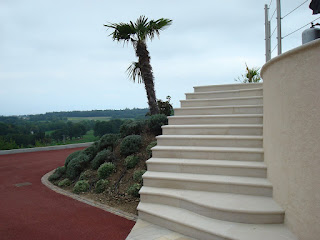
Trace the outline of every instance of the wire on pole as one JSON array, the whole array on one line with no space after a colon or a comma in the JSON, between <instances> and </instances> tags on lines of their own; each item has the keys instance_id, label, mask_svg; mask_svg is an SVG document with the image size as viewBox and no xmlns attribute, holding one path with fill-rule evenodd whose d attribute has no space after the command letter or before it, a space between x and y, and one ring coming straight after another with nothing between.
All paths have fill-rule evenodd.
<instances>
[{"instance_id":1,"label":"wire on pole","mask_svg":"<svg viewBox=\"0 0 320 240\"><path fill-rule=\"evenodd\" d=\"M277 28L277 26L276 26L270 36L270 39L272 37L275 32Z\"/></svg>"},{"instance_id":2,"label":"wire on pole","mask_svg":"<svg viewBox=\"0 0 320 240\"><path fill-rule=\"evenodd\" d=\"M283 39L287 37L300 30L307 26L313 22L319 19L320 19L320 17L317 18L303 26L292 32L288 34L281 38Z\"/></svg>"},{"instance_id":3,"label":"wire on pole","mask_svg":"<svg viewBox=\"0 0 320 240\"><path fill-rule=\"evenodd\" d=\"M276 8L273 13L270 19L271 22L273 18L274 17L277 10L277 8Z\"/></svg>"},{"instance_id":4,"label":"wire on pole","mask_svg":"<svg viewBox=\"0 0 320 240\"><path fill-rule=\"evenodd\" d=\"M271 53L277 48L278 44L277 44L271 52Z\"/></svg>"},{"instance_id":5,"label":"wire on pole","mask_svg":"<svg viewBox=\"0 0 320 240\"><path fill-rule=\"evenodd\" d=\"M271 5L273 0L271 0L269 4L269 9Z\"/></svg>"},{"instance_id":6,"label":"wire on pole","mask_svg":"<svg viewBox=\"0 0 320 240\"><path fill-rule=\"evenodd\" d=\"M288 13L284 16L281 18L283 19L295 11L309 1L310 0L307 0L305 1L298 6L294 9Z\"/></svg>"}]
</instances>

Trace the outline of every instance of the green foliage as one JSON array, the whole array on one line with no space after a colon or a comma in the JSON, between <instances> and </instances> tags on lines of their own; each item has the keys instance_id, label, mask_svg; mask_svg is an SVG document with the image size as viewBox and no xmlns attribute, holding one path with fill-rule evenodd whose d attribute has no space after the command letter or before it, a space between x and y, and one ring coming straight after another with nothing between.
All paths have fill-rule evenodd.
<instances>
[{"instance_id":1,"label":"green foliage","mask_svg":"<svg viewBox=\"0 0 320 240\"><path fill-rule=\"evenodd\" d=\"M142 175L147 171L145 170L138 170L134 172L133 175L133 180L138 183L141 184L142 184L143 178L142 180Z\"/></svg>"},{"instance_id":2,"label":"green foliage","mask_svg":"<svg viewBox=\"0 0 320 240\"><path fill-rule=\"evenodd\" d=\"M254 68L256 67L250 68L248 67L246 63L246 73L241 75L241 79L239 76L237 79L234 80L236 81L244 83L256 83L261 81L260 70L260 68Z\"/></svg>"},{"instance_id":3,"label":"green foliage","mask_svg":"<svg viewBox=\"0 0 320 240\"><path fill-rule=\"evenodd\" d=\"M167 116L173 115L173 108L171 104L170 103L171 98L172 97L168 96L166 97L167 101L162 101L161 99L157 100L158 107L159 109L159 113L162 114L166 115Z\"/></svg>"},{"instance_id":4,"label":"green foliage","mask_svg":"<svg viewBox=\"0 0 320 240\"><path fill-rule=\"evenodd\" d=\"M115 157L113 153L109 150L105 149L101 151L96 155L96 156L91 162L91 168L95 170L99 168L101 164L103 164L105 162L110 162L114 161Z\"/></svg>"},{"instance_id":5,"label":"green foliage","mask_svg":"<svg viewBox=\"0 0 320 240\"><path fill-rule=\"evenodd\" d=\"M67 178L66 178L62 180L58 183L59 188L60 187L63 187L70 186L72 182Z\"/></svg>"},{"instance_id":6,"label":"green foliage","mask_svg":"<svg viewBox=\"0 0 320 240\"><path fill-rule=\"evenodd\" d=\"M111 175L114 171L115 169L115 165L112 163L105 163L101 165L98 169L98 175L100 179L105 179Z\"/></svg>"},{"instance_id":7,"label":"green foliage","mask_svg":"<svg viewBox=\"0 0 320 240\"><path fill-rule=\"evenodd\" d=\"M127 156L124 161L125 165L127 168L128 169L134 168L138 163L139 161L139 157L138 157L134 155L129 155L131 156Z\"/></svg>"},{"instance_id":8,"label":"green foliage","mask_svg":"<svg viewBox=\"0 0 320 240\"><path fill-rule=\"evenodd\" d=\"M152 152L151 148L155 147L157 145L157 141L153 141L146 147L146 151L150 159L152 156Z\"/></svg>"},{"instance_id":9,"label":"green foliage","mask_svg":"<svg viewBox=\"0 0 320 240\"><path fill-rule=\"evenodd\" d=\"M77 155L78 157L81 152L82 154L82 151L80 150L78 151L76 151L72 153L66 158L65 163L65 167L67 167L69 163L72 159L77 157Z\"/></svg>"},{"instance_id":10,"label":"green foliage","mask_svg":"<svg viewBox=\"0 0 320 240\"><path fill-rule=\"evenodd\" d=\"M88 156L82 153L76 157L72 159L69 163L67 167L66 174L68 178L73 180L73 179L77 178L80 174L85 168L88 164L89 160Z\"/></svg>"},{"instance_id":11,"label":"green foliage","mask_svg":"<svg viewBox=\"0 0 320 240\"><path fill-rule=\"evenodd\" d=\"M145 121L141 120L137 120L133 121L134 120L128 120L121 125L120 129L120 133L122 137L125 137L131 135L139 135L143 132L145 125Z\"/></svg>"},{"instance_id":12,"label":"green foliage","mask_svg":"<svg viewBox=\"0 0 320 240\"><path fill-rule=\"evenodd\" d=\"M141 185L137 183L134 183L134 184L128 187L127 192L128 194L134 197L139 197L139 190L141 189Z\"/></svg>"},{"instance_id":13,"label":"green foliage","mask_svg":"<svg viewBox=\"0 0 320 240\"><path fill-rule=\"evenodd\" d=\"M111 148L112 152L113 151L118 142L118 141L120 138L121 137L117 134L106 134L102 136L99 142L99 150L102 150L107 148Z\"/></svg>"},{"instance_id":14,"label":"green foliage","mask_svg":"<svg viewBox=\"0 0 320 240\"><path fill-rule=\"evenodd\" d=\"M99 150L99 144L100 143L96 142L94 143L90 146L83 150L83 153L88 156L88 160L89 162L92 161L97 154Z\"/></svg>"},{"instance_id":15,"label":"green foliage","mask_svg":"<svg viewBox=\"0 0 320 240\"><path fill-rule=\"evenodd\" d=\"M78 194L82 192L85 192L89 191L90 187L89 182L85 180L82 180L78 181L75 185L73 189L73 192Z\"/></svg>"},{"instance_id":16,"label":"green foliage","mask_svg":"<svg viewBox=\"0 0 320 240\"><path fill-rule=\"evenodd\" d=\"M104 192L106 187L109 183L109 181L108 180L100 179L95 185L95 191L96 193L100 193Z\"/></svg>"},{"instance_id":17,"label":"green foliage","mask_svg":"<svg viewBox=\"0 0 320 240\"><path fill-rule=\"evenodd\" d=\"M53 174L49 176L48 180L50 181L54 181L60 179L66 171L66 169L63 165L62 167L58 167L54 172Z\"/></svg>"},{"instance_id":18,"label":"green foliage","mask_svg":"<svg viewBox=\"0 0 320 240\"><path fill-rule=\"evenodd\" d=\"M121 143L120 147L120 151L121 155L126 156L133 154L139 151L140 147L141 149L142 141L141 136L137 135L132 135L125 137Z\"/></svg>"},{"instance_id":19,"label":"green foliage","mask_svg":"<svg viewBox=\"0 0 320 240\"><path fill-rule=\"evenodd\" d=\"M5 138L0 136L0 150L8 150L15 149L19 148L19 147L14 140L10 139L6 140Z\"/></svg>"},{"instance_id":20,"label":"green foliage","mask_svg":"<svg viewBox=\"0 0 320 240\"><path fill-rule=\"evenodd\" d=\"M124 121L119 119L113 119L109 121L97 121L94 127L94 135L96 136L100 136L100 137L106 134L114 134L119 133L120 126L124 123Z\"/></svg>"},{"instance_id":21,"label":"green foliage","mask_svg":"<svg viewBox=\"0 0 320 240\"><path fill-rule=\"evenodd\" d=\"M152 115L148 120L148 126L151 132L156 135L160 135L162 134L162 130L161 126L166 125L168 124L168 120L166 115L162 114L155 114L157 115Z\"/></svg>"}]
</instances>

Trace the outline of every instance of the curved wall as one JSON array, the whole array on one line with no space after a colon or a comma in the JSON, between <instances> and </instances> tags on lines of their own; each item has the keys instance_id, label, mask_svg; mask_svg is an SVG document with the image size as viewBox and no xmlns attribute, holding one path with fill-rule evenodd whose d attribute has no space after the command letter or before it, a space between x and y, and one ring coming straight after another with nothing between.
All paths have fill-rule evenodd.
<instances>
[{"instance_id":1,"label":"curved wall","mask_svg":"<svg viewBox=\"0 0 320 240\"><path fill-rule=\"evenodd\" d=\"M265 161L268 167L268 177L274 188L274 199L286 210L285 223L301 240L313 240L320 239L320 116L320 40L316 40L279 56L273 59L263 66L261 73L264 83L264 141Z\"/></svg>"}]
</instances>

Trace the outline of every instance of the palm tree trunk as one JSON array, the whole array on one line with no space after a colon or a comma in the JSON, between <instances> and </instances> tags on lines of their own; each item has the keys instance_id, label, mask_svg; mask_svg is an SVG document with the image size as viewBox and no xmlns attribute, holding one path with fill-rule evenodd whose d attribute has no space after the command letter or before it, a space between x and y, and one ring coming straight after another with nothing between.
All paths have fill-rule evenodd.
<instances>
[{"instance_id":1,"label":"palm tree trunk","mask_svg":"<svg viewBox=\"0 0 320 240\"><path fill-rule=\"evenodd\" d=\"M155 91L154 84L154 80L152 68L150 63L150 59L149 52L148 52L146 44L142 41L138 41L136 47L136 54L139 59L139 64L142 77L142 78L144 82L150 111L150 115L159 114L159 109L157 105Z\"/></svg>"}]
</instances>

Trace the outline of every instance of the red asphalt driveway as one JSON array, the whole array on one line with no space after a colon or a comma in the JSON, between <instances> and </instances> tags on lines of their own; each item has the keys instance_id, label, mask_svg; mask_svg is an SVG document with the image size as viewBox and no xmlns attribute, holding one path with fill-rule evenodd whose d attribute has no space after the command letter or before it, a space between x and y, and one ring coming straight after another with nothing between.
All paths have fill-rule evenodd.
<instances>
[{"instance_id":1,"label":"red asphalt driveway","mask_svg":"<svg viewBox=\"0 0 320 240\"><path fill-rule=\"evenodd\" d=\"M78 149L59 150L5 155L0 156L0 240L66 240L70 239L89 240L121 240L126 238L135 223L131 221L77 201L57 193L49 189L41 183L41 177L48 172L64 164L64 161L67 156ZM24 183L29 181L32 185L18 187L14 184Z\"/></svg>"}]
</instances>

